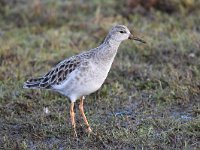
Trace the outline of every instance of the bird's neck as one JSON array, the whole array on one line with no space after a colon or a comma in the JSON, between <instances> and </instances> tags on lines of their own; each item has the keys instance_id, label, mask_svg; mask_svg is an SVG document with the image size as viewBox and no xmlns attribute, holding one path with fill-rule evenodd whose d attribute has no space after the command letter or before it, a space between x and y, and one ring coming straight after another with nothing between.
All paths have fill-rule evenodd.
<instances>
[{"instance_id":1,"label":"bird's neck","mask_svg":"<svg viewBox=\"0 0 200 150\"><path fill-rule=\"evenodd\" d=\"M108 38L110 39L105 39L104 41L99 47L97 54L97 58L106 61L104 62L108 62L108 61L112 63L117 52L119 46L121 42L113 40L114 39Z\"/></svg>"}]
</instances>

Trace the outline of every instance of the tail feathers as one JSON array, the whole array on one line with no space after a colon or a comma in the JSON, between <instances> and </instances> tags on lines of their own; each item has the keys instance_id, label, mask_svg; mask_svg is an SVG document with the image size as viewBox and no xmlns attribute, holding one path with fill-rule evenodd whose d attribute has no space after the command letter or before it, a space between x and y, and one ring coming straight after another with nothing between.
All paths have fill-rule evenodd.
<instances>
[{"instance_id":1,"label":"tail feathers","mask_svg":"<svg viewBox=\"0 0 200 150\"><path fill-rule=\"evenodd\" d=\"M40 88L40 83L43 79L41 76L40 78L30 79L25 82L23 86L23 88L30 88L35 89L36 88Z\"/></svg>"}]
</instances>

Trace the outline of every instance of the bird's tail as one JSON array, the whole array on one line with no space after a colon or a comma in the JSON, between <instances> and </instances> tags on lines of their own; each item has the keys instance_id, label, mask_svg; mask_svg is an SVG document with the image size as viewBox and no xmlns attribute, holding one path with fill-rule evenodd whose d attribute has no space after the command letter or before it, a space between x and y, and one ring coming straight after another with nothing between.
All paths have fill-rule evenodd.
<instances>
[{"instance_id":1,"label":"bird's tail","mask_svg":"<svg viewBox=\"0 0 200 150\"><path fill-rule=\"evenodd\" d=\"M39 86L41 82L43 79L42 77L38 77L40 78L30 79L25 82L24 83L23 88L32 88L33 89L40 88L40 86Z\"/></svg>"}]
</instances>

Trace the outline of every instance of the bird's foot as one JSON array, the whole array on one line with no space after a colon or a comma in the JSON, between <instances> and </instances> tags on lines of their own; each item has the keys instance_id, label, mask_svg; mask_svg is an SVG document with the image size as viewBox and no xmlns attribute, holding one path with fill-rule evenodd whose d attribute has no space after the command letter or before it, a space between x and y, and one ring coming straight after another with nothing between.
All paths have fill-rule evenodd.
<instances>
[{"instance_id":1,"label":"bird's foot","mask_svg":"<svg viewBox=\"0 0 200 150\"><path fill-rule=\"evenodd\" d=\"M78 137L77 134L76 130L74 130L74 138L77 138Z\"/></svg>"},{"instance_id":2,"label":"bird's foot","mask_svg":"<svg viewBox=\"0 0 200 150\"><path fill-rule=\"evenodd\" d=\"M92 130L89 126L86 130L86 132L91 133L92 133Z\"/></svg>"}]
</instances>

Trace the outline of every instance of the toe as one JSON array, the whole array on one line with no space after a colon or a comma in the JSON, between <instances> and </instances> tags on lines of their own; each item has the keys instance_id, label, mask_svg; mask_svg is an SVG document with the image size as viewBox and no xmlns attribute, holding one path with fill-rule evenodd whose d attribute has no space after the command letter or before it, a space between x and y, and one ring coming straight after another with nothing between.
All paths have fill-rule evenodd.
<instances>
[{"instance_id":1,"label":"toe","mask_svg":"<svg viewBox=\"0 0 200 150\"><path fill-rule=\"evenodd\" d=\"M89 133L92 133L92 129L89 127L85 130Z\"/></svg>"}]
</instances>

